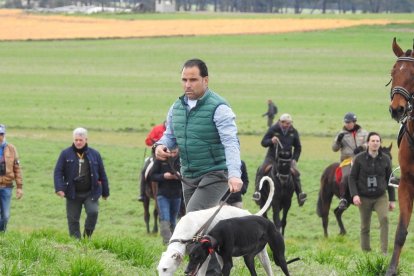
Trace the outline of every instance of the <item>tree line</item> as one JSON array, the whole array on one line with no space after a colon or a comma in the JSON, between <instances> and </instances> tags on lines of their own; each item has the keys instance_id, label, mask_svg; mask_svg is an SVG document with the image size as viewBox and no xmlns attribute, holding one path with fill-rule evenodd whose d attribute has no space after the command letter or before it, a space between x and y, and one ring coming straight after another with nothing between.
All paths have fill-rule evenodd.
<instances>
[{"instance_id":1,"label":"tree line","mask_svg":"<svg viewBox=\"0 0 414 276\"><path fill-rule=\"evenodd\" d=\"M334 12L343 14L348 13L410 13L414 11L414 0L176 0L176 11L204 11L227 12L258 13L277 13L281 14L292 13L298 14L305 13L330 13ZM6 0L4 7L11 8L29 8L34 6L48 8L70 5L89 5L130 8L136 12L155 12L155 2L160 0L57 0Z\"/></svg>"}]
</instances>

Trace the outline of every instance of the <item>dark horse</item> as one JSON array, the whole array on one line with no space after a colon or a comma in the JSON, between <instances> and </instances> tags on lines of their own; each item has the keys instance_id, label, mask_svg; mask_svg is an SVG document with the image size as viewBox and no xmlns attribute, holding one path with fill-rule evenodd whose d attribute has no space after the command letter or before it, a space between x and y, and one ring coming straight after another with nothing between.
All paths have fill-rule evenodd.
<instances>
[{"instance_id":1,"label":"dark horse","mask_svg":"<svg viewBox=\"0 0 414 276\"><path fill-rule=\"evenodd\" d=\"M320 183L320 187L318 199L317 204L317 212L318 216L322 218L322 224L324 231L324 236L328 238L328 220L330 207L332 202L332 199L335 195L339 200L340 196L339 185L336 180L335 172L339 165L340 164L336 162L331 164L327 167L326 167L321 176ZM339 209L337 206L334 210L335 216L340 229L340 235L346 235L346 230L342 221L342 214L347 209ZM391 157L392 142L389 147L381 147L381 151ZM351 204L352 200L350 196L349 190L348 188L345 194L345 198L348 202L346 208Z\"/></svg>"},{"instance_id":2,"label":"dark horse","mask_svg":"<svg viewBox=\"0 0 414 276\"><path fill-rule=\"evenodd\" d=\"M399 212L399 220L395 236L394 249L389 267L387 271L386 275L397 275L397 269L400 255L408 233L407 229L409 224L413 208L414 188L414 113L413 109L414 101L414 54L413 50L408 50L404 52L397 43L395 37L392 46L393 51L397 58L396 62L391 70L392 84L390 96L391 102L389 110L393 119L403 124L400 132L401 136L401 142L399 146L398 158L401 171L401 177L398 190Z\"/></svg>"},{"instance_id":3,"label":"dark horse","mask_svg":"<svg viewBox=\"0 0 414 276\"><path fill-rule=\"evenodd\" d=\"M157 193L157 182L152 182L150 178L152 165L153 165L153 159L154 158L150 157L145 159L144 165L140 173L140 185L144 185L145 191L143 199L144 215L144 220L146 225L147 233L150 233L150 224L149 226L150 218L150 210L149 212L151 198L154 200L154 207L153 212L154 224L152 232L154 233L158 232L158 209L156 197Z\"/></svg>"},{"instance_id":4,"label":"dark horse","mask_svg":"<svg viewBox=\"0 0 414 276\"><path fill-rule=\"evenodd\" d=\"M276 148L276 154L277 158L271 166L266 175L270 177L274 182L275 190L272 202L273 220L278 230L284 235L287 222L287 215L290 208L294 191L294 184L291 169L291 163L290 152L282 152L278 153ZM258 186L261 180L256 178L256 190L252 198L262 207L264 206L269 194L269 185L263 185L262 188ZM283 211L282 219L280 219L280 211ZM263 216L267 218L267 212L265 212ZM259 166L258 173L260 168Z\"/></svg>"}]
</instances>

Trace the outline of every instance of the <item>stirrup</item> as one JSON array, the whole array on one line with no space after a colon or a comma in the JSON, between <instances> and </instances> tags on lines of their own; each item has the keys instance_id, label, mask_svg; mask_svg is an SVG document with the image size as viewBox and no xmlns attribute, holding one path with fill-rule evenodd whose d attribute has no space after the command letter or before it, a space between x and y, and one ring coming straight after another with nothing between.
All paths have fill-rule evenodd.
<instances>
[{"instance_id":1,"label":"stirrup","mask_svg":"<svg viewBox=\"0 0 414 276\"><path fill-rule=\"evenodd\" d=\"M388 184L388 186L395 187L393 188L398 188L399 186L400 179L396 177L392 176L394 177L390 177Z\"/></svg>"},{"instance_id":2,"label":"stirrup","mask_svg":"<svg viewBox=\"0 0 414 276\"><path fill-rule=\"evenodd\" d=\"M298 196L298 203L300 207L302 207L307 199L307 194L302 192L302 194L301 192Z\"/></svg>"}]
</instances>

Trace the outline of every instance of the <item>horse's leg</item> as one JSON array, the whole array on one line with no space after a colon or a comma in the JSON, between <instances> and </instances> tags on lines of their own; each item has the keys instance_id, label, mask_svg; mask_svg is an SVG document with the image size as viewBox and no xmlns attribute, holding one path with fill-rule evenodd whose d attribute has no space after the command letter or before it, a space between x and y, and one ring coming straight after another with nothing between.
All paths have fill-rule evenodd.
<instances>
[{"instance_id":1,"label":"horse's leg","mask_svg":"<svg viewBox=\"0 0 414 276\"><path fill-rule=\"evenodd\" d=\"M334 209L334 213L338 224L340 229L340 235L344 235L346 234L346 230L343 223L342 219L342 215L345 210L346 209L339 209L339 207L337 207Z\"/></svg>"},{"instance_id":2,"label":"horse's leg","mask_svg":"<svg viewBox=\"0 0 414 276\"><path fill-rule=\"evenodd\" d=\"M158 232L158 211L157 206L154 206L153 214L154 220L154 224L153 231L151 232L156 233ZM155 201L156 203L156 200Z\"/></svg>"},{"instance_id":3,"label":"horse's leg","mask_svg":"<svg viewBox=\"0 0 414 276\"><path fill-rule=\"evenodd\" d=\"M285 205L281 208L283 209L283 213L281 222L282 228L282 235L284 236L285 231L287 223L287 217L289 210L291 206L291 201L292 203L291 197L282 205ZM293 194L292 195L293 197Z\"/></svg>"},{"instance_id":4,"label":"horse's leg","mask_svg":"<svg viewBox=\"0 0 414 276\"><path fill-rule=\"evenodd\" d=\"M150 215L149 210L149 199L145 194L143 199L144 215L144 220L146 225L147 233L150 233L149 226Z\"/></svg>"},{"instance_id":5,"label":"horse's leg","mask_svg":"<svg viewBox=\"0 0 414 276\"><path fill-rule=\"evenodd\" d=\"M273 216L273 220L275 225L279 232L282 232L282 236L283 234L282 230L283 232L282 224L280 218L280 213L281 209L280 205L280 199L275 200L275 198L272 203Z\"/></svg>"},{"instance_id":6,"label":"horse's leg","mask_svg":"<svg viewBox=\"0 0 414 276\"><path fill-rule=\"evenodd\" d=\"M154 200L154 208L153 212L154 222L153 233L157 233L158 231L158 204L157 199L158 187L158 183L156 182L151 182L151 188L152 196Z\"/></svg>"},{"instance_id":7,"label":"horse's leg","mask_svg":"<svg viewBox=\"0 0 414 276\"><path fill-rule=\"evenodd\" d=\"M413 208L413 201L414 191L411 187L411 183L400 183L398 190L399 210L400 208L399 220L395 236L394 247L392 258L388 269L386 275L397 275L397 269L401 252L405 242L408 231L407 231L411 216Z\"/></svg>"}]
</instances>

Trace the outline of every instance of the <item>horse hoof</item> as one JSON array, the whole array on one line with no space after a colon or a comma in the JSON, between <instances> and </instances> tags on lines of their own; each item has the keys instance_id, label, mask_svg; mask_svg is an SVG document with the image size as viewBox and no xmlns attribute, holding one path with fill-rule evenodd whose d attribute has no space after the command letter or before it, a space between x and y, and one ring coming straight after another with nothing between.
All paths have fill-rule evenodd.
<instances>
[{"instance_id":1,"label":"horse hoof","mask_svg":"<svg viewBox=\"0 0 414 276\"><path fill-rule=\"evenodd\" d=\"M254 201L259 201L261 198L261 194L259 192L255 192L252 197Z\"/></svg>"}]
</instances>

